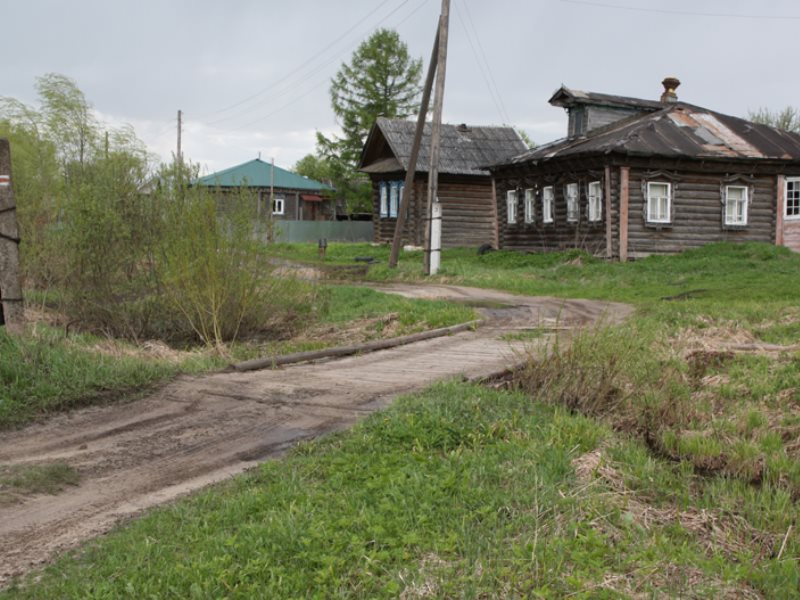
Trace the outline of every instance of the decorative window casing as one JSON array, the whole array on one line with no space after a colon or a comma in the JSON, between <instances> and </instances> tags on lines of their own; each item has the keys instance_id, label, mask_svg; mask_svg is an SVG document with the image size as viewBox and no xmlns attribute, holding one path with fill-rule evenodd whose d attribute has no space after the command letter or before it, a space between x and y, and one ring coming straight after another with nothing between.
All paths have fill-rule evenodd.
<instances>
[{"instance_id":1,"label":"decorative window casing","mask_svg":"<svg viewBox=\"0 0 800 600\"><path fill-rule=\"evenodd\" d=\"M524 219L525 223L529 224L534 222L534 213L535 191L533 188L526 188L524 194Z\"/></svg>"},{"instance_id":2,"label":"decorative window casing","mask_svg":"<svg viewBox=\"0 0 800 600\"><path fill-rule=\"evenodd\" d=\"M389 205L388 201L389 195L389 187L386 181L381 181L379 187L379 210L380 218L388 218L389 212Z\"/></svg>"},{"instance_id":3,"label":"decorative window casing","mask_svg":"<svg viewBox=\"0 0 800 600\"><path fill-rule=\"evenodd\" d=\"M579 218L579 188L577 183L570 183L565 186L565 194L567 214L567 221L573 223L578 222Z\"/></svg>"},{"instance_id":4,"label":"decorative window casing","mask_svg":"<svg viewBox=\"0 0 800 600\"><path fill-rule=\"evenodd\" d=\"M399 204L403 193L404 185L404 181L381 181L379 189L380 218L397 218Z\"/></svg>"},{"instance_id":5,"label":"decorative window casing","mask_svg":"<svg viewBox=\"0 0 800 600\"><path fill-rule=\"evenodd\" d=\"M724 207L724 224L727 226L743 226L747 225L748 217L749 191L748 187L739 185L730 185L725 186Z\"/></svg>"},{"instance_id":6,"label":"decorative window casing","mask_svg":"<svg viewBox=\"0 0 800 600\"><path fill-rule=\"evenodd\" d=\"M597 222L602 221L602 204L603 200L602 193L602 186L600 181L595 181L587 184L587 217L589 222Z\"/></svg>"},{"instance_id":7,"label":"decorative window casing","mask_svg":"<svg viewBox=\"0 0 800 600\"><path fill-rule=\"evenodd\" d=\"M508 190L506 194L507 210L507 224L517 224L517 189L512 190Z\"/></svg>"},{"instance_id":8,"label":"decorative window casing","mask_svg":"<svg viewBox=\"0 0 800 600\"><path fill-rule=\"evenodd\" d=\"M672 202L672 184L668 182L655 181L647 182L646 189L646 219L648 223L657 224L670 224L672 220L671 214Z\"/></svg>"},{"instance_id":9,"label":"decorative window casing","mask_svg":"<svg viewBox=\"0 0 800 600\"><path fill-rule=\"evenodd\" d=\"M792 220L796 219L800 220L800 177L790 177L786 179L785 188L785 217Z\"/></svg>"},{"instance_id":10,"label":"decorative window casing","mask_svg":"<svg viewBox=\"0 0 800 600\"><path fill-rule=\"evenodd\" d=\"M282 197L275 197L273 201L272 210L272 215L285 215L285 199Z\"/></svg>"},{"instance_id":11,"label":"decorative window casing","mask_svg":"<svg viewBox=\"0 0 800 600\"><path fill-rule=\"evenodd\" d=\"M545 186L542 190L542 218L544 223L554 223L554 186Z\"/></svg>"}]
</instances>

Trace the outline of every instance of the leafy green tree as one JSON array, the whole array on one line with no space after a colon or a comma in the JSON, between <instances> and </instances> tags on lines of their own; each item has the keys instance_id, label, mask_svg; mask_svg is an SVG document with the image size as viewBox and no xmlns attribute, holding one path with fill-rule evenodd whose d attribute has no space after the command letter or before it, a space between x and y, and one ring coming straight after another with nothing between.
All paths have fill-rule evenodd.
<instances>
[{"instance_id":1,"label":"leafy green tree","mask_svg":"<svg viewBox=\"0 0 800 600\"><path fill-rule=\"evenodd\" d=\"M764 107L757 110L748 112L748 119L754 122L769 125L776 128L796 133L800 133L800 109L789 106L779 111L774 111Z\"/></svg>"},{"instance_id":2,"label":"leafy green tree","mask_svg":"<svg viewBox=\"0 0 800 600\"><path fill-rule=\"evenodd\" d=\"M298 174L323 183L331 184L333 177L332 166L327 158L312 154L307 154L296 163L292 170Z\"/></svg>"},{"instance_id":3,"label":"leafy green tree","mask_svg":"<svg viewBox=\"0 0 800 600\"><path fill-rule=\"evenodd\" d=\"M407 46L393 30L379 29L359 46L348 63L342 65L331 82L330 94L332 108L342 129L342 135L329 137L317 132L317 156L329 162L331 175L338 192L345 198L351 211L371 211L371 195L369 180L356 172L362 149L370 129L378 117L405 118L417 112L419 107L420 81L422 60L410 58Z\"/></svg>"}]
</instances>

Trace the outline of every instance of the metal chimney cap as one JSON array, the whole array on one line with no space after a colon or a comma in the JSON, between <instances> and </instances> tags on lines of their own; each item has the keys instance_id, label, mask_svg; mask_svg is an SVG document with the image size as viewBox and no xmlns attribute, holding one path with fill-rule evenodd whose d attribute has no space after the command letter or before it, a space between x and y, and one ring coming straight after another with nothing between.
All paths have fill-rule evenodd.
<instances>
[{"instance_id":1,"label":"metal chimney cap","mask_svg":"<svg viewBox=\"0 0 800 600\"><path fill-rule=\"evenodd\" d=\"M661 103L675 103L678 99L676 92L677 87L682 83L675 77L667 77L663 79L662 84L664 88L664 91L661 97Z\"/></svg>"}]
</instances>

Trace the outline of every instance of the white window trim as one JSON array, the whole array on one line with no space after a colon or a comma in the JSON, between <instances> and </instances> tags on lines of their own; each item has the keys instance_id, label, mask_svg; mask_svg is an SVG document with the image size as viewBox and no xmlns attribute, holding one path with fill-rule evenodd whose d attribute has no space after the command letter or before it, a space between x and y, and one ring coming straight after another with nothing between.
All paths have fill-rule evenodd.
<instances>
[{"instance_id":1,"label":"white window trim","mask_svg":"<svg viewBox=\"0 0 800 600\"><path fill-rule=\"evenodd\" d=\"M399 204L402 191L404 186L402 182L394 181L389 184L389 187L388 218L397 218Z\"/></svg>"},{"instance_id":2,"label":"white window trim","mask_svg":"<svg viewBox=\"0 0 800 600\"><path fill-rule=\"evenodd\" d=\"M593 181L588 183L586 192L587 198L587 219L591 222L599 222L603 220L603 190L601 181ZM592 208L595 203L597 211L594 215ZM592 188L594 185L597 192L596 194L592 194Z\"/></svg>"},{"instance_id":3,"label":"white window trim","mask_svg":"<svg viewBox=\"0 0 800 600\"><path fill-rule=\"evenodd\" d=\"M673 221L671 220L672 200L672 185L670 182L658 181L647 182L646 207L646 219L648 223L661 224L669 224ZM651 218L651 186L655 185L665 185L667 190L666 203L666 219L655 219Z\"/></svg>"},{"instance_id":4,"label":"white window trim","mask_svg":"<svg viewBox=\"0 0 800 600\"><path fill-rule=\"evenodd\" d=\"M389 194L388 185L386 181L381 181L379 185L379 214L380 218L387 218L389 213L389 209L388 202Z\"/></svg>"},{"instance_id":5,"label":"white window trim","mask_svg":"<svg viewBox=\"0 0 800 600\"><path fill-rule=\"evenodd\" d=\"M532 188L525 188L524 213L524 219L525 223L529 224L534 222L535 212L535 190Z\"/></svg>"},{"instance_id":6,"label":"white window trim","mask_svg":"<svg viewBox=\"0 0 800 600\"><path fill-rule=\"evenodd\" d=\"M554 186L545 186L542 191L542 201L543 223L554 223Z\"/></svg>"},{"instance_id":7,"label":"white window trim","mask_svg":"<svg viewBox=\"0 0 800 600\"><path fill-rule=\"evenodd\" d=\"M794 182L799 194L800 192L800 177L786 177L784 189L784 220L800 220L800 205L798 208L798 214L789 214L789 184Z\"/></svg>"},{"instance_id":8,"label":"white window trim","mask_svg":"<svg viewBox=\"0 0 800 600\"><path fill-rule=\"evenodd\" d=\"M578 183L569 183L565 185L564 191L567 214L567 222L571 223L575 223L579 221L579 188Z\"/></svg>"},{"instance_id":9,"label":"white window trim","mask_svg":"<svg viewBox=\"0 0 800 600\"><path fill-rule=\"evenodd\" d=\"M740 185L727 185L725 189L724 216L724 224L727 226L746 226L748 223L749 191L748 186ZM730 221L729 218L729 210L728 212L729 203L733 201L730 197L730 190L734 188L743 190L743 200L742 221Z\"/></svg>"},{"instance_id":10,"label":"white window trim","mask_svg":"<svg viewBox=\"0 0 800 600\"><path fill-rule=\"evenodd\" d=\"M517 193L516 189L506 191L507 215L507 224L517 224Z\"/></svg>"},{"instance_id":11,"label":"white window trim","mask_svg":"<svg viewBox=\"0 0 800 600\"><path fill-rule=\"evenodd\" d=\"M285 199L282 197L275 197L273 202L272 213L274 215L285 215Z\"/></svg>"}]
</instances>

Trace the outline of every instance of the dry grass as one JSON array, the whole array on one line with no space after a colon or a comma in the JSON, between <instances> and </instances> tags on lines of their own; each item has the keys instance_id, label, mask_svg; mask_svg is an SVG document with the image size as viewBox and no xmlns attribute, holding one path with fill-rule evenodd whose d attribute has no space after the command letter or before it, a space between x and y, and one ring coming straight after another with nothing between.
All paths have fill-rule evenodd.
<instances>
[{"instance_id":1,"label":"dry grass","mask_svg":"<svg viewBox=\"0 0 800 600\"><path fill-rule=\"evenodd\" d=\"M646 530L674 525L679 525L693 537L710 557L720 553L730 560L737 560L738 556L749 552L757 562L769 558L777 548L778 540L774 535L754 528L741 516L703 509L689 509L681 510L674 507L654 507L625 485L624 478L604 455L604 449L600 448L575 458L572 463L581 486L577 489L582 493L597 486L609 489L605 497L612 506L624 512L627 517ZM593 525L602 530L612 538L620 536L621 532L606 517L593 520Z\"/></svg>"}]
</instances>

